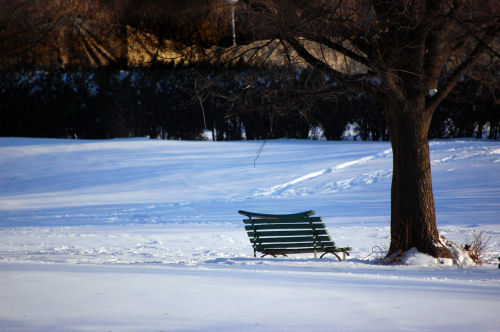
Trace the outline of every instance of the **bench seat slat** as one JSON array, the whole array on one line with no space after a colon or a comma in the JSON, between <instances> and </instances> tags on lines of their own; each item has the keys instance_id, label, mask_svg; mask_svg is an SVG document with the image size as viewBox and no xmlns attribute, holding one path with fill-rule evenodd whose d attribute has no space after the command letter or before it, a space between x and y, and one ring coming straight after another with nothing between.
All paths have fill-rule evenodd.
<instances>
[{"instance_id":1,"label":"bench seat slat","mask_svg":"<svg viewBox=\"0 0 500 332\"><path fill-rule=\"evenodd\" d=\"M314 252L314 250L308 249L269 249L271 250L266 250L260 251L265 254L278 255L285 255L299 253L310 253ZM344 252L348 253L348 250L351 250L351 248L336 248L332 249L327 249L325 250L317 249L316 252Z\"/></svg>"},{"instance_id":2,"label":"bench seat slat","mask_svg":"<svg viewBox=\"0 0 500 332\"><path fill-rule=\"evenodd\" d=\"M296 229L311 229L311 225L308 223L302 223L298 224L279 224L257 225L254 226L250 225L245 226L246 231L251 231L255 229L258 230L278 230L283 229L281 230ZM324 223L316 223L318 224L313 224L314 228L317 229L325 229L326 227Z\"/></svg>"},{"instance_id":3,"label":"bench seat slat","mask_svg":"<svg viewBox=\"0 0 500 332\"><path fill-rule=\"evenodd\" d=\"M307 218L285 219L243 219L244 224L264 224L283 223L302 223L311 221L311 222L315 223L322 222L322 218L320 217L311 217Z\"/></svg>"},{"instance_id":4,"label":"bench seat slat","mask_svg":"<svg viewBox=\"0 0 500 332\"><path fill-rule=\"evenodd\" d=\"M307 230L296 230L274 231L257 231L257 235L262 238L263 237L269 237L290 236L307 236L307 235L311 236L313 235L313 231L314 230L311 229ZM325 229L320 229L316 230L316 235L328 235L328 231ZM246 232L251 239L255 235L253 231Z\"/></svg>"},{"instance_id":5,"label":"bench seat slat","mask_svg":"<svg viewBox=\"0 0 500 332\"><path fill-rule=\"evenodd\" d=\"M313 236L302 236L300 237L280 237L279 239L275 238L261 238L257 239L256 243L279 243L300 242L313 242ZM331 236L326 236L322 235L324 236L318 236L317 242L318 241L325 242L329 241L332 241L330 237ZM253 238L250 238L250 242L253 243Z\"/></svg>"}]
</instances>

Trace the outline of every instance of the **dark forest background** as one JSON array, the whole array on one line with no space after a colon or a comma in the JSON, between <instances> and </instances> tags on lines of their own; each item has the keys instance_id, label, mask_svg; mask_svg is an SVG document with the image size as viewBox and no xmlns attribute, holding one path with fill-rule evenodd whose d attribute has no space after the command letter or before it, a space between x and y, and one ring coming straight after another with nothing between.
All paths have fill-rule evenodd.
<instances>
[{"instance_id":1,"label":"dark forest background","mask_svg":"<svg viewBox=\"0 0 500 332\"><path fill-rule=\"evenodd\" d=\"M359 140L389 140L389 135L382 108L373 100L359 93L347 90L334 96L317 95L296 97L300 91L314 91L325 82L314 82L313 77L323 77L306 70L299 71L280 68L251 68L239 66L222 68L187 66L178 67L162 66L157 68L102 68L89 71L54 71L6 72L0 73L0 136L12 136L82 138L145 137L168 139L203 139L203 130L212 131L214 140L262 139L271 138L310 138L310 132L321 127L326 140L340 140L348 124L354 124ZM495 97L487 87L471 79L464 79L435 113L429 134L430 138L484 137L500 139L500 114ZM482 132L485 125L490 130Z\"/></svg>"}]
</instances>

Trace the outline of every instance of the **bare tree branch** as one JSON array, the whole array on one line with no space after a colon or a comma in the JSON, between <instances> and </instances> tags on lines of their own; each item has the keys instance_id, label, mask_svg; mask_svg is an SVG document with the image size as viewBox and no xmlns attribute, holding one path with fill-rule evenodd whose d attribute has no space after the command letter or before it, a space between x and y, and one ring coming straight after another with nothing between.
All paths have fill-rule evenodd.
<instances>
[{"instance_id":1,"label":"bare tree branch","mask_svg":"<svg viewBox=\"0 0 500 332\"><path fill-rule=\"evenodd\" d=\"M426 108L426 112L433 112L442 101L446 98L466 72L467 72L478 59L478 58L488 50L486 46L498 33L495 27L492 27L488 32L486 37L483 42L478 42L476 46L466 58L453 72L448 79L446 84L443 88L442 91L432 98L432 101L428 104Z\"/></svg>"}]
</instances>

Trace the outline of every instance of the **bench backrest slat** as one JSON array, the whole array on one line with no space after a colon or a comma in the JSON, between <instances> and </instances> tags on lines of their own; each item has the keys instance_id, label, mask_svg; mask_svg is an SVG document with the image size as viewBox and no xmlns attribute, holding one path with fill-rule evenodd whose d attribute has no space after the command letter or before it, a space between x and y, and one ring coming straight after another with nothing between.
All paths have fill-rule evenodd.
<instances>
[{"instance_id":1,"label":"bench backrest slat","mask_svg":"<svg viewBox=\"0 0 500 332\"><path fill-rule=\"evenodd\" d=\"M323 241L327 242L332 242L332 241L329 235L320 235L322 236L317 236L316 239L313 239L313 236L287 237L264 238L260 238L256 239L255 243L277 243L298 242L311 242L311 244L314 240L323 242ZM254 244L254 239L250 237L250 242Z\"/></svg>"},{"instance_id":2,"label":"bench backrest slat","mask_svg":"<svg viewBox=\"0 0 500 332\"><path fill-rule=\"evenodd\" d=\"M273 219L291 219L305 217L310 216L315 214L315 212L311 210L299 213L293 214L266 214L249 212L241 210L239 210L238 213L246 216L249 217Z\"/></svg>"},{"instance_id":3,"label":"bench backrest slat","mask_svg":"<svg viewBox=\"0 0 500 332\"><path fill-rule=\"evenodd\" d=\"M287 249L295 248L299 248L304 249L308 248L310 249L314 247L312 242L308 243L270 243L256 244L256 248L259 250L274 249L280 249L289 248ZM331 242L323 242L322 241L321 246L317 245L317 249L321 249L323 248L327 249L331 248L335 248L333 241L329 241Z\"/></svg>"},{"instance_id":4,"label":"bench backrest slat","mask_svg":"<svg viewBox=\"0 0 500 332\"><path fill-rule=\"evenodd\" d=\"M311 236L315 234L318 235L327 235L329 234L327 230L325 229L319 229L314 232L312 229L308 229L310 230L287 230L259 232L257 232L260 238L269 237L292 236L307 236L307 235ZM247 233L250 238L253 238L256 233L252 231L248 231Z\"/></svg>"},{"instance_id":5,"label":"bench backrest slat","mask_svg":"<svg viewBox=\"0 0 500 332\"><path fill-rule=\"evenodd\" d=\"M265 230L280 230L303 229L312 229L314 226L314 229L325 229L326 227L323 223L319 223L313 224L312 225L308 223L301 223L299 224L292 223L288 224L269 224L249 225L245 226L246 231Z\"/></svg>"},{"instance_id":6,"label":"bench backrest slat","mask_svg":"<svg viewBox=\"0 0 500 332\"><path fill-rule=\"evenodd\" d=\"M262 224L283 223L283 222L290 223L295 223L314 222L312 223L322 222L322 221L321 217L303 217L299 218L294 218L286 219L288 218L268 219L257 218L247 219L243 219L244 224Z\"/></svg>"}]
</instances>

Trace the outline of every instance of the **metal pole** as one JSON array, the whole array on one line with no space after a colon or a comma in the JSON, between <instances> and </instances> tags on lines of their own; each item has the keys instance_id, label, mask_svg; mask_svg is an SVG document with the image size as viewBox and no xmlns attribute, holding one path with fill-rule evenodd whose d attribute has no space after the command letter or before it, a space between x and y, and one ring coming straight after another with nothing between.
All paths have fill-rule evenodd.
<instances>
[{"instance_id":1,"label":"metal pole","mask_svg":"<svg viewBox=\"0 0 500 332\"><path fill-rule=\"evenodd\" d=\"M236 45L236 41L235 26L234 9L234 4L231 3L231 9L232 25L232 29L233 45Z\"/></svg>"}]
</instances>

